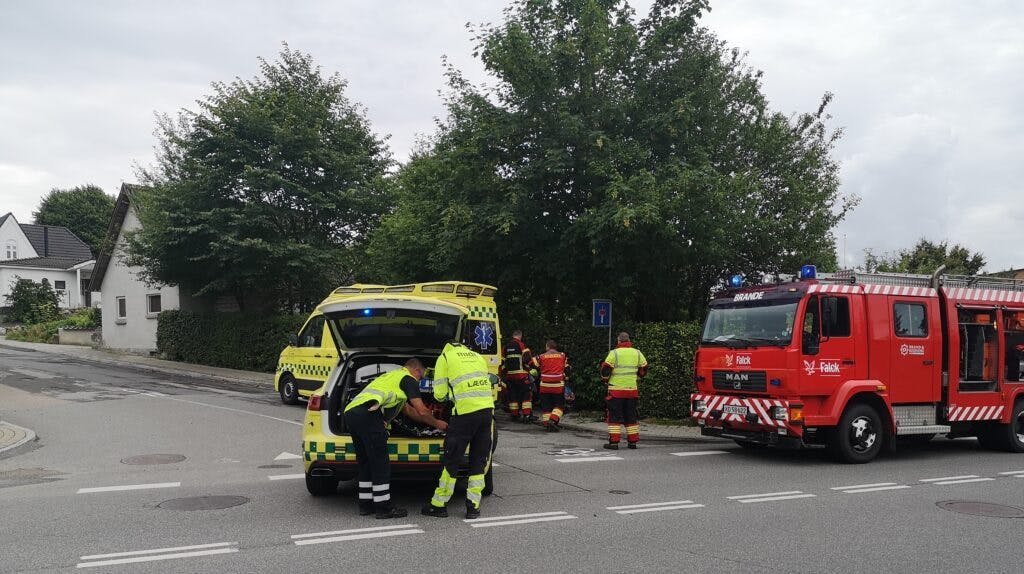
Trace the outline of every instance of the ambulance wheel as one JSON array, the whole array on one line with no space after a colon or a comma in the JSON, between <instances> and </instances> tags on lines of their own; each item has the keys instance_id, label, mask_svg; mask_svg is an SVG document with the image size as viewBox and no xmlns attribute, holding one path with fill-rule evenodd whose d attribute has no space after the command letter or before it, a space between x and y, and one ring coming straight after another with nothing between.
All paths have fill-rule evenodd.
<instances>
[{"instance_id":1,"label":"ambulance wheel","mask_svg":"<svg viewBox=\"0 0 1024 574\"><path fill-rule=\"evenodd\" d=\"M1024 399L1015 403L1011 413L1011 419L1009 424L997 424L984 431L978 438L983 447L1017 453L1024 453Z\"/></svg>"},{"instance_id":2,"label":"ambulance wheel","mask_svg":"<svg viewBox=\"0 0 1024 574\"><path fill-rule=\"evenodd\" d=\"M484 477L485 481L485 485L482 491L482 496L490 496L493 492L493 468L489 468Z\"/></svg>"},{"instance_id":3,"label":"ambulance wheel","mask_svg":"<svg viewBox=\"0 0 1024 574\"><path fill-rule=\"evenodd\" d=\"M329 496L337 494L339 482L337 478L331 477L321 477L311 476L307 474L305 480L307 489L312 496L317 497Z\"/></svg>"},{"instance_id":4,"label":"ambulance wheel","mask_svg":"<svg viewBox=\"0 0 1024 574\"><path fill-rule=\"evenodd\" d=\"M300 403L299 398L298 388L294 378L290 373L283 373L279 380L279 393L283 403L289 405L296 405Z\"/></svg>"},{"instance_id":5,"label":"ambulance wheel","mask_svg":"<svg viewBox=\"0 0 1024 574\"><path fill-rule=\"evenodd\" d=\"M841 418L832 438L831 444L834 455L842 462L854 464L861 464L869 462L878 456L883 446L884 431L881 417L874 408L867 404L859 403L848 407Z\"/></svg>"}]
</instances>

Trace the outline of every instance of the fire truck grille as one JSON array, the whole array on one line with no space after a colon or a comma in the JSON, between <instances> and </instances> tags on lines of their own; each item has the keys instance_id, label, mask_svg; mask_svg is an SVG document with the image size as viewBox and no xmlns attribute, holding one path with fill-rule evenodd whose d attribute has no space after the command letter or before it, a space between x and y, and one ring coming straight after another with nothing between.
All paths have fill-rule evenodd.
<instances>
[{"instance_id":1,"label":"fire truck grille","mask_svg":"<svg viewBox=\"0 0 1024 574\"><path fill-rule=\"evenodd\" d=\"M728 371L716 370L712 372L712 381L714 389L718 390L729 391L766 392L767 382L766 372L762 371Z\"/></svg>"}]
</instances>

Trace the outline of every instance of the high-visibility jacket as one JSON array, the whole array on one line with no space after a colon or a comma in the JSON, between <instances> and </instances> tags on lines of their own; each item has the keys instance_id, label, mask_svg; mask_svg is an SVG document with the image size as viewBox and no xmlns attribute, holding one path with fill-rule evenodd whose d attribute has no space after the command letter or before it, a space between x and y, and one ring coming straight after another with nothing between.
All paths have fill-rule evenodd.
<instances>
[{"instance_id":1,"label":"high-visibility jacket","mask_svg":"<svg viewBox=\"0 0 1024 574\"><path fill-rule=\"evenodd\" d=\"M565 354L555 350L549 350L535 358L534 362L540 373L540 393L551 394L563 393L564 389L566 371L569 365Z\"/></svg>"},{"instance_id":2,"label":"high-visibility jacket","mask_svg":"<svg viewBox=\"0 0 1024 574\"><path fill-rule=\"evenodd\" d=\"M520 381L528 379L527 367L531 362L531 352L520 339L512 338L506 344L503 349L503 353L502 371L504 378L508 380Z\"/></svg>"},{"instance_id":3,"label":"high-visibility jacket","mask_svg":"<svg viewBox=\"0 0 1024 574\"><path fill-rule=\"evenodd\" d=\"M357 406L371 402L377 402L385 419L389 421L400 411L408 399L400 385L401 381L407 376L412 376L408 369L404 367L388 372L379 376L358 393L348 404L345 408L346 412Z\"/></svg>"},{"instance_id":4,"label":"high-visibility jacket","mask_svg":"<svg viewBox=\"0 0 1024 574\"><path fill-rule=\"evenodd\" d=\"M644 374L648 365L645 356L637 349L633 348L631 344L626 342L611 350L606 357L602 365L602 373L610 371L607 377L609 396L616 398L634 398L639 396L637 381L639 376Z\"/></svg>"},{"instance_id":5,"label":"high-visibility jacket","mask_svg":"<svg viewBox=\"0 0 1024 574\"><path fill-rule=\"evenodd\" d=\"M436 363L434 373L434 398L440 402L450 398L455 404L452 414L463 415L485 409L493 409L494 405L491 380L488 374L486 361L481 355L462 345L450 343L446 345Z\"/></svg>"}]
</instances>

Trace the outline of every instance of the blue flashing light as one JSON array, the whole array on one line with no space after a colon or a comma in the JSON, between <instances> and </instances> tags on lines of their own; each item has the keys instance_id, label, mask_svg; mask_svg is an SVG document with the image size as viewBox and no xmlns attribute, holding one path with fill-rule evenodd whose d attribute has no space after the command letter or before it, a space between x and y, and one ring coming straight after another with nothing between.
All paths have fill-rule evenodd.
<instances>
[{"instance_id":1,"label":"blue flashing light","mask_svg":"<svg viewBox=\"0 0 1024 574\"><path fill-rule=\"evenodd\" d=\"M738 274L733 276L729 280L729 285L733 288L738 288L742 287L744 280L743 274Z\"/></svg>"},{"instance_id":2,"label":"blue flashing light","mask_svg":"<svg viewBox=\"0 0 1024 574\"><path fill-rule=\"evenodd\" d=\"M365 316L371 316L372 314L372 309L363 309L361 313Z\"/></svg>"},{"instance_id":3,"label":"blue flashing light","mask_svg":"<svg viewBox=\"0 0 1024 574\"><path fill-rule=\"evenodd\" d=\"M816 266L808 264L801 267L800 271L799 276L801 280L814 279L816 278Z\"/></svg>"},{"instance_id":4,"label":"blue flashing light","mask_svg":"<svg viewBox=\"0 0 1024 574\"><path fill-rule=\"evenodd\" d=\"M770 384L777 387L781 386L782 383L780 379L770 379Z\"/></svg>"}]
</instances>

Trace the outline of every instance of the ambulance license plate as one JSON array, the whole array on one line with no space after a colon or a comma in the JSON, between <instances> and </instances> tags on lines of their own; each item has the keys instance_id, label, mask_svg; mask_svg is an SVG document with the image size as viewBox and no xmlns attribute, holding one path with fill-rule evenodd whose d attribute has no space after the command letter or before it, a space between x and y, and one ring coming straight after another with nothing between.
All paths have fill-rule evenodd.
<instances>
[{"instance_id":1,"label":"ambulance license plate","mask_svg":"<svg viewBox=\"0 0 1024 574\"><path fill-rule=\"evenodd\" d=\"M732 405L726 405L722 407L723 413L735 415L746 416L748 412L748 408L746 406Z\"/></svg>"}]
</instances>

